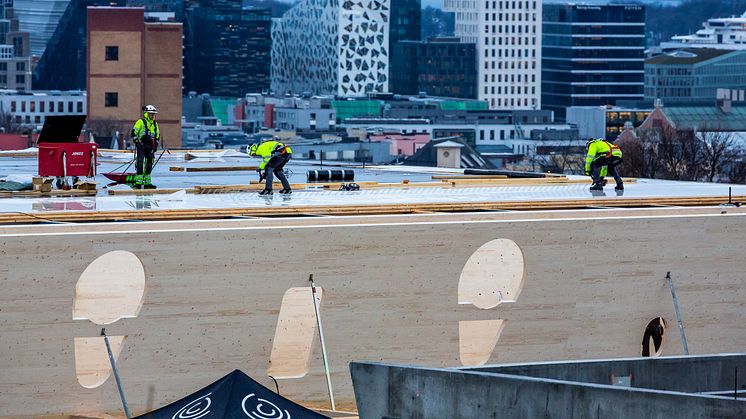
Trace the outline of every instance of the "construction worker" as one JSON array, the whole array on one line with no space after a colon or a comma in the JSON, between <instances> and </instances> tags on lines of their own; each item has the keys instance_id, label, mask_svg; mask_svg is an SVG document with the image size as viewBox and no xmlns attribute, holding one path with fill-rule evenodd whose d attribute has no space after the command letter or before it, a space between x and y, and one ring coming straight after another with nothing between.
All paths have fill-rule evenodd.
<instances>
[{"instance_id":1,"label":"construction worker","mask_svg":"<svg viewBox=\"0 0 746 419\"><path fill-rule=\"evenodd\" d=\"M278 141L273 140L258 144L253 144L248 147L248 154L251 156L260 156L263 160L258 169L260 177L259 181L265 180L265 188L260 193L260 195L271 195L273 186L273 173L281 181L283 188L279 194L291 194L292 192L288 181L283 171L283 169L292 156L292 152L291 148Z\"/></svg>"},{"instance_id":2,"label":"construction worker","mask_svg":"<svg viewBox=\"0 0 746 419\"><path fill-rule=\"evenodd\" d=\"M152 183L151 174L154 161L155 151L157 150L160 139L160 130L156 121L157 109L152 105L146 105L143 109L143 118L137 120L131 132L131 136L136 146L136 168L135 185L141 188L151 189L156 187Z\"/></svg>"},{"instance_id":3,"label":"construction worker","mask_svg":"<svg viewBox=\"0 0 746 419\"><path fill-rule=\"evenodd\" d=\"M603 189L605 182L602 175L607 170L614 178L616 182L615 190L620 191L624 189L622 178L619 175L616 166L622 163L622 151L618 146L603 139L591 139L586 144L587 155L585 165L585 174L592 177L593 183L590 189L599 191Z\"/></svg>"}]
</instances>

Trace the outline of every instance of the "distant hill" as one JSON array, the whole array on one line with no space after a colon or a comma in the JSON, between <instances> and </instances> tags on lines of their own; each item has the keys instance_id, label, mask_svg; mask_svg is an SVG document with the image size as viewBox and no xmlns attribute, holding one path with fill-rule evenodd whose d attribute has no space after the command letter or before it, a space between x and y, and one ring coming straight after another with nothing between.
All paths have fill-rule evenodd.
<instances>
[{"instance_id":1,"label":"distant hill","mask_svg":"<svg viewBox=\"0 0 746 419\"><path fill-rule=\"evenodd\" d=\"M728 17L734 15L742 15L746 10L746 0L689 0L675 6L666 6L650 4L646 4L646 16L647 46L657 46L663 41L668 41L674 35L684 35L696 32L707 19L715 17Z\"/></svg>"}]
</instances>

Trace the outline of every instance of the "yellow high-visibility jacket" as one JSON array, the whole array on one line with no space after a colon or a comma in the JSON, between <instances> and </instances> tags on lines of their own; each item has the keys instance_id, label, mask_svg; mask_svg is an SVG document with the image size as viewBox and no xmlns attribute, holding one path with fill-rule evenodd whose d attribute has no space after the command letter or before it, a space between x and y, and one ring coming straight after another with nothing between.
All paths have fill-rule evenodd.
<instances>
[{"instance_id":1,"label":"yellow high-visibility jacket","mask_svg":"<svg viewBox=\"0 0 746 419\"><path fill-rule=\"evenodd\" d=\"M147 135L149 135L157 141L160 140L160 131L157 122L151 119L147 113L145 113L143 118L137 120L134 125L131 136L136 140L140 140Z\"/></svg>"},{"instance_id":2,"label":"yellow high-visibility jacket","mask_svg":"<svg viewBox=\"0 0 746 419\"><path fill-rule=\"evenodd\" d=\"M287 146L282 143L275 141L268 141L259 145L256 151L256 155L261 156L263 160L259 167L263 171L271 158L275 153L286 154L292 154L291 148Z\"/></svg>"},{"instance_id":3,"label":"yellow high-visibility jacket","mask_svg":"<svg viewBox=\"0 0 746 419\"><path fill-rule=\"evenodd\" d=\"M589 146L585 163L585 171L589 172L591 168L591 163L598 158L604 158L613 156L622 157L622 151L618 146L603 140L593 141Z\"/></svg>"}]
</instances>

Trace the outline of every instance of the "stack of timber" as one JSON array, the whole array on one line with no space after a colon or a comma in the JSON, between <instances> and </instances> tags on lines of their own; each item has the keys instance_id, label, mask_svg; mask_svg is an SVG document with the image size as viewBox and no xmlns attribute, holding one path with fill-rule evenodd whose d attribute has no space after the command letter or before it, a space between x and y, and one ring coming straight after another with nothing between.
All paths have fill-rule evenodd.
<instances>
[{"instance_id":1,"label":"stack of timber","mask_svg":"<svg viewBox=\"0 0 746 419\"><path fill-rule=\"evenodd\" d=\"M627 198L608 198L532 201L505 201L403 204L313 206L287 206L195 209L169 209L126 211L79 211L47 212L43 214L44 221L63 222L136 220L170 220L215 219L237 217L261 217L327 215L378 215L444 213L486 211L510 211L555 210L594 208L636 208L670 206L689 207L716 206L728 202L728 196L713 196L709 197ZM18 213L0 213L0 224L36 223L40 221L40 217L32 214ZM732 196L733 201L746 201L746 196Z\"/></svg>"}]
</instances>

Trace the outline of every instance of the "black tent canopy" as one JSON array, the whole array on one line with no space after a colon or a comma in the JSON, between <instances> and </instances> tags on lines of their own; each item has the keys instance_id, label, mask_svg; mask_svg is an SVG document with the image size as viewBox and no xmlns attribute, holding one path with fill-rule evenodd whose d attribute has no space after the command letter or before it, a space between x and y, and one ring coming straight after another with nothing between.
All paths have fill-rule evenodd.
<instances>
[{"instance_id":1,"label":"black tent canopy","mask_svg":"<svg viewBox=\"0 0 746 419\"><path fill-rule=\"evenodd\" d=\"M138 417L134 419L289 419L319 419L327 417L314 412L299 405L269 390L239 370L234 371L204 388L175 402L156 410Z\"/></svg>"}]
</instances>

